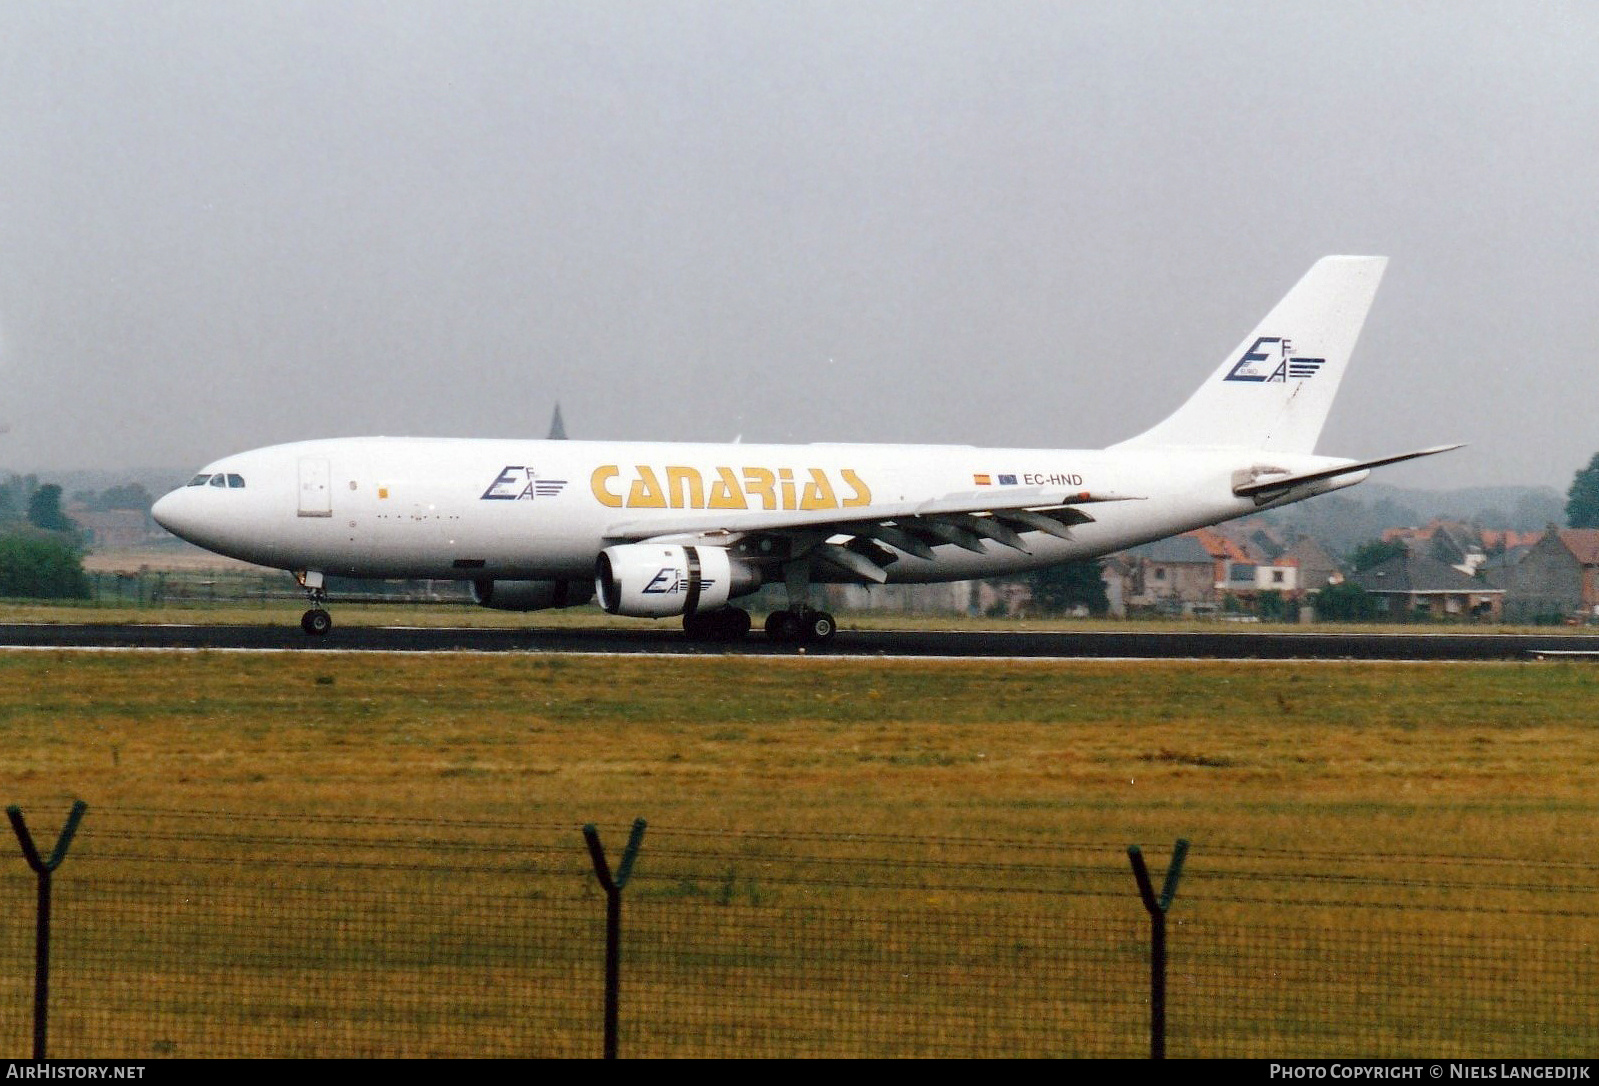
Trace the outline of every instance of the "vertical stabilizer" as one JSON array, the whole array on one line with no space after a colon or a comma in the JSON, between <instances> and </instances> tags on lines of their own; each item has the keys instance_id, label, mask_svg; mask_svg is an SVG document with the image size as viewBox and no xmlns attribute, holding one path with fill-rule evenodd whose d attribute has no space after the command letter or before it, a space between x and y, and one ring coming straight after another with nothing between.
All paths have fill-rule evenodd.
<instances>
[{"instance_id":1,"label":"vertical stabilizer","mask_svg":"<svg viewBox=\"0 0 1599 1086\"><path fill-rule=\"evenodd\" d=\"M1293 453L1312 453L1386 266L1387 257L1331 256L1319 260L1180 409L1156 426L1118 446L1233 446Z\"/></svg>"}]
</instances>

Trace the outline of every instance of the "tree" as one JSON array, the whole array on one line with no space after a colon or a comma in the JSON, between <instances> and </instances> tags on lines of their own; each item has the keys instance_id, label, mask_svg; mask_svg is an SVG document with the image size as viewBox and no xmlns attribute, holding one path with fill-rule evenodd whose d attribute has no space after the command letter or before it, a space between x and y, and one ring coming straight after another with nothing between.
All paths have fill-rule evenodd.
<instances>
[{"instance_id":1,"label":"tree","mask_svg":"<svg viewBox=\"0 0 1599 1086\"><path fill-rule=\"evenodd\" d=\"M0 597L23 598L88 598L90 594L88 580L77 551L70 542L57 535L18 529L0 538Z\"/></svg>"},{"instance_id":2,"label":"tree","mask_svg":"<svg viewBox=\"0 0 1599 1086\"><path fill-rule=\"evenodd\" d=\"M1511 514L1512 521L1504 527L1521 530L1537 530L1560 518L1562 506L1559 495L1551 489L1529 492L1519 497Z\"/></svg>"},{"instance_id":3,"label":"tree","mask_svg":"<svg viewBox=\"0 0 1599 1086\"><path fill-rule=\"evenodd\" d=\"M1314 605L1318 619L1325 621L1344 621L1372 619L1378 614L1377 598L1350 581L1334 585L1328 585L1315 594Z\"/></svg>"},{"instance_id":4,"label":"tree","mask_svg":"<svg viewBox=\"0 0 1599 1086\"><path fill-rule=\"evenodd\" d=\"M1567 525L1572 528L1599 528L1599 453L1595 453L1586 468L1578 470L1568 491L1568 499L1565 509Z\"/></svg>"},{"instance_id":5,"label":"tree","mask_svg":"<svg viewBox=\"0 0 1599 1086\"><path fill-rule=\"evenodd\" d=\"M61 511L62 488L55 484L46 484L35 490L29 500L27 518L30 524L47 531L74 532L77 525Z\"/></svg>"},{"instance_id":6,"label":"tree","mask_svg":"<svg viewBox=\"0 0 1599 1086\"><path fill-rule=\"evenodd\" d=\"M1256 607L1257 613L1262 620L1273 622L1287 621L1289 614L1289 604L1280 590L1273 589L1263 591L1257 596Z\"/></svg>"},{"instance_id":7,"label":"tree","mask_svg":"<svg viewBox=\"0 0 1599 1086\"><path fill-rule=\"evenodd\" d=\"M1109 611L1109 602L1099 561L1080 561L1033 571L1025 577L1035 605L1045 615L1065 614L1080 606L1085 607L1091 615L1102 616Z\"/></svg>"},{"instance_id":8,"label":"tree","mask_svg":"<svg viewBox=\"0 0 1599 1086\"><path fill-rule=\"evenodd\" d=\"M37 487L37 480L35 476L12 473L0 484L0 519L11 520L19 520L23 518L28 507L29 500Z\"/></svg>"},{"instance_id":9,"label":"tree","mask_svg":"<svg viewBox=\"0 0 1599 1086\"><path fill-rule=\"evenodd\" d=\"M1409 551L1405 543L1399 540L1386 541L1378 539L1363 544L1356 548L1351 559L1356 572L1369 569L1393 558L1408 557Z\"/></svg>"},{"instance_id":10,"label":"tree","mask_svg":"<svg viewBox=\"0 0 1599 1086\"><path fill-rule=\"evenodd\" d=\"M132 482L118 486L109 487L87 503L92 510L135 510L147 513L155 500L142 485L136 482Z\"/></svg>"}]
</instances>

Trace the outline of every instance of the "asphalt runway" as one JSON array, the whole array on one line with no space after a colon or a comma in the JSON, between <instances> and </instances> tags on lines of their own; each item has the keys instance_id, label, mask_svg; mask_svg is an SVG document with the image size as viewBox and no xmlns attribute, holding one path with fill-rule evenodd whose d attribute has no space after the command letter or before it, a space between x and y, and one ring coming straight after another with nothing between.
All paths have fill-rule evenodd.
<instances>
[{"instance_id":1,"label":"asphalt runway","mask_svg":"<svg viewBox=\"0 0 1599 1086\"><path fill-rule=\"evenodd\" d=\"M1599 661L1599 637L1561 632L1542 634L1475 632L1425 633L1307 633L1236 630L1191 632L1141 632L845 631L828 647L806 646L805 653L838 656L1088 659L1092 658L1445 661L1563 659ZM673 624L633 629L584 629L562 628L488 629L345 626L318 640L304 635L295 623L276 626L217 625L0 624L0 648L84 648L113 649L440 652L611 653L673 655L798 655L796 646L771 644L758 632L731 646L689 642Z\"/></svg>"}]
</instances>

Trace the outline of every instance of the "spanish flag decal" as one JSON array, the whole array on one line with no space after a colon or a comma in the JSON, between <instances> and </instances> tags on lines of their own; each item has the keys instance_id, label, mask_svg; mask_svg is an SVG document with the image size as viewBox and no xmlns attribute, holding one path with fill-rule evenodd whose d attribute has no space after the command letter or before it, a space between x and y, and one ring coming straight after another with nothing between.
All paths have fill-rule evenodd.
<instances>
[{"instance_id":1,"label":"spanish flag decal","mask_svg":"<svg viewBox=\"0 0 1599 1086\"><path fill-rule=\"evenodd\" d=\"M974 474L973 478L975 485L984 486L992 485L990 474Z\"/></svg>"}]
</instances>

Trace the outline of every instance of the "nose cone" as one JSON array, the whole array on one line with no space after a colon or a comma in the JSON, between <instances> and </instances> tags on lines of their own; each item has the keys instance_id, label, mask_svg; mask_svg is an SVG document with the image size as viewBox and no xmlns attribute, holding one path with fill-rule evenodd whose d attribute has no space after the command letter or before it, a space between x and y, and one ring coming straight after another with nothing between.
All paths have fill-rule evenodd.
<instances>
[{"instance_id":1,"label":"nose cone","mask_svg":"<svg viewBox=\"0 0 1599 1086\"><path fill-rule=\"evenodd\" d=\"M150 511L154 520L168 531L172 530L169 518L171 517L175 506L173 500L174 492L168 492L153 504Z\"/></svg>"},{"instance_id":2,"label":"nose cone","mask_svg":"<svg viewBox=\"0 0 1599 1086\"><path fill-rule=\"evenodd\" d=\"M199 511L192 491L200 488L183 487L172 491L157 500L151 508L151 516L162 527L173 534L191 542L200 542L196 537L199 533L200 525Z\"/></svg>"}]
</instances>

